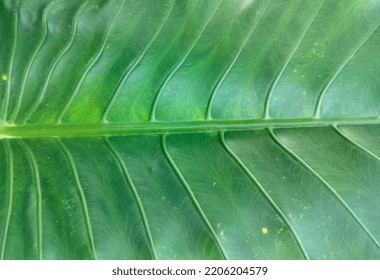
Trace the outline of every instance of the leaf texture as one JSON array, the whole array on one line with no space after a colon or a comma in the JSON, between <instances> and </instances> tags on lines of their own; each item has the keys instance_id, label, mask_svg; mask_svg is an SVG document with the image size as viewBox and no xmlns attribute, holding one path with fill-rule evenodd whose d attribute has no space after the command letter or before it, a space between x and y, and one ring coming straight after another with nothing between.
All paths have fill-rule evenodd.
<instances>
[{"instance_id":1,"label":"leaf texture","mask_svg":"<svg viewBox=\"0 0 380 280\"><path fill-rule=\"evenodd\" d=\"M380 51L380 2L373 0L309 0L237 0L188 1L170 0L151 1L131 0L0 0L0 259L380 259Z\"/></svg>"}]
</instances>

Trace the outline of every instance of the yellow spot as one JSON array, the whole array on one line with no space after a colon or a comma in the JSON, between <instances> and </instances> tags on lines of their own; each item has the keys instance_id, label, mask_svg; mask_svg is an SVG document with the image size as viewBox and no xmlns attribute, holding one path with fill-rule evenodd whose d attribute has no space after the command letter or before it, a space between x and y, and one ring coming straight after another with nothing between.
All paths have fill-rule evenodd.
<instances>
[{"instance_id":1,"label":"yellow spot","mask_svg":"<svg viewBox=\"0 0 380 280\"><path fill-rule=\"evenodd\" d=\"M2 80L5 81L9 80L8 79L8 76L5 74L2 75Z\"/></svg>"},{"instance_id":2,"label":"yellow spot","mask_svg":"<svg viewBox=\"0 0 380 280\"><path fill-rule=\"evenodd\" d=\"M264 226L261 230L262 234L267 234L268 233L268 229L265 227Z\"/></svg>"}]
</instances>

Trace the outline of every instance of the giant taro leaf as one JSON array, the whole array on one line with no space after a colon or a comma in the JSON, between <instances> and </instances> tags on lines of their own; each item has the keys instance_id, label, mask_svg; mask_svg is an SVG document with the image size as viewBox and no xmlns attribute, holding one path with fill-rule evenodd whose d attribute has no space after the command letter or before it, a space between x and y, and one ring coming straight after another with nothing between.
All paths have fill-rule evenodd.
<instances>
[{"instance_id":1,"label":"giant taro leaf","mask_svg":"<svg viewBox=\"0 0 380 280\"><path fill-rule=\"evenodd\" d=\"M207 0L197 1L165 0L0 0L0 259L380 259L380 0Z\"/></svg>"}]
</instances>

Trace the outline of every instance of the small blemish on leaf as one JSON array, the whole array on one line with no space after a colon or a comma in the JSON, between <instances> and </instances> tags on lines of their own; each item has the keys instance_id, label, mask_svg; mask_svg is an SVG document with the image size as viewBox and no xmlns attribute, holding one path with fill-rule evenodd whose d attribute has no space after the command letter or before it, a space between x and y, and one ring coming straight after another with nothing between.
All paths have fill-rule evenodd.
<instances>
[{"instance_id":1,"label":"small blemish on leaf","mask_svg":"<svg viewBox=\"0 0 380 280\"><path fill-rule=\"evenodd\" d=\"M264 226L261 230L262 234L265 234L263 235L268 234L268 229L265 227Z\"/></svg>"},{"instance_id":2,"label":"small blemish on leaf","mask_svg":"<svg viewBox=\"0 0 380 280\"><path fill-rule=\"evenodd\" d=\"M8 79L8 76L5 74L2 75L2 80L5 81L9 80Z\"/></svg>"}]
</instances>

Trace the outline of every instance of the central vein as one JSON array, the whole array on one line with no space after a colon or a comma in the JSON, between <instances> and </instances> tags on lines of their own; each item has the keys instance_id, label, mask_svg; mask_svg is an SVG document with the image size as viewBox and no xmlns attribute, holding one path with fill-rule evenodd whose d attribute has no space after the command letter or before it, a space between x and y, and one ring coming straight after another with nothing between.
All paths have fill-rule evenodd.
<instances>
[{"instance_id":1,"label":"central vein","mask_svg":"<svg viewBox=\"0 0 380 280\"><path fill-rule=\"evenodd\" d=\"M17 125L4 123L0 125L0 138L27 138L50 137L84 137L114 135L147 134L186 133L195 132L205 132L235 130L244 130L273 128L319 127L337 125L367 125L380 124L380 118L373 117L367 118L324 119L274 119L264 120L260 119L254 120L225 120L193 121L163 122L156 121L132 123L86 124L70 124L48 125Z\"/></svg>"}]
</instances>

